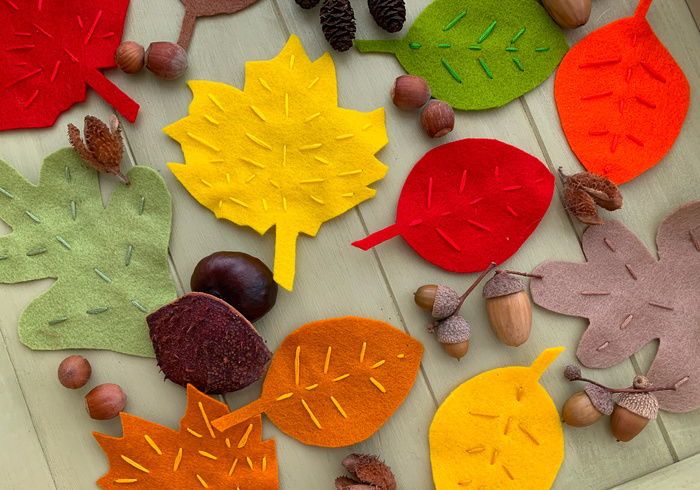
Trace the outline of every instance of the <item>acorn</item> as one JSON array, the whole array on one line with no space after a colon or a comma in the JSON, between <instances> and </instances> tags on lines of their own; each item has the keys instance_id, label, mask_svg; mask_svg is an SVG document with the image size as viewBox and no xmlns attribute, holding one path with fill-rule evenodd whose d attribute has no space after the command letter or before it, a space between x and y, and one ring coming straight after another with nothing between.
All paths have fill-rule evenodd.
<instances>
[{"instance_id":1,"label":"acorn","mask_svg":"<svg viewBox=\"0 0 700 490\"><path fill-rule=\"evenodd\" d=\"M446 351L450 356L459 360L466 355L469 348L469 340L471 336L471 331L468 322L462 317L458 315L454 315L440 321L438 325L437 337L439 342L443 343Z\"/></svg>"},{"instance_id":2,"label":"acorn","mask_svg":"<svg viewBox=\"0 0 700 490\"><path fill-rule=\"evenodd\" d=\"M186 51L177 44L169 42L155 42L150 44L148 49L145 54L145 67L157 76L168 80L172 80L181 76L186 70L188 66L188 60Z\"/></svg>"},{"instance_id":3,"label":"acorn","mask_svg":"<svg viewBox=\"0 0 700 490\"><path fill-rule=\"evenodd\" d=\"M561 27L569 29L574 29L583 26L588 22L591 12L591 0L542 0L542 4L555 22Z\"/></svg>"},{"instance_id":4,"label":"acorn","mask_svg":"<svg viewBox=\"0 0 700 490\"><path fill-rule=\"evenodd\" d=\"M145 52L144 47L138 43L131 41L126 41L121 43L115 52L114 59L118 67L127 74L132 74L141 70L144 66Z\"/></svg>"},{"instance_id":5,"label":"acorn","mask_svg":"<svg viewBox=\"0 0 700 490\"><path fill-rule=\"evenodd\" d=\"M414 300L416 304L424 310L431 311L431 315L438 320L449 317L455 310L459 304L460 298L458 294L450 287L441 284L439 285L425 285L420 287L414 294Z\"/></svg>"},{"instance_id":6,"label":"acorn","mask_svg":"<svg viewBox=\"0 0 700 490\"><path fill-rule=\"evenodd\" d=\"M613 403L611 395L602 388L587 382L583 391L572 395L565 403L562 410L562 418L565 423L573 427L586 427L598 421L605 415L610 415L613 411Z\"/></svg>"},{"instance_id":7,"label":"acorn","mask_svg":"<svg viewBox=\"0 0 700 490\"><path fill-rule=\"evenodd\" d=\"M78 389L85 385L88 381L91 375L91 365L83 356L77 355L73 355L64 359L60 364L58 370L58 379L63 386L70 389Z\"/></svg>"},{"instance_id":8,"label":"acorn","mask_svg":"<svg viewBox=\"0 0 700 490\"><path fill-rule=\"evenodd\" d=\"M484 286L482 294L486 301L486 307L490 323L493 330L502 342L510 346L519 346L528 340L532 325L532 311L529 296L525 290L525 286L522 280L504 271L497 270L495 274Z\"/></svg>"},{"instance_id":9,"label":"acorn","mask_svg":"<svg viewBox=\"0 0 700 490\"><path fill-rule=\"evenodd\" d=\"M430 138L439 138L448 134L453 130L455 121L454 111L450 105L443 101L435 99L430 101L422 110L420 118L423 129Z\"/></svg>"},{"instance_id":10,"label":"acorn","mask_svg":"<svg viewBox=\"0 0 700 490\"><path fill-rule=\"evenodd\" d=\"M396 79L390 90L390 96L395 106L401 109L408 110L419 109L429 101L431 96L431 90L426 80L420 76L414 75L402 75Z\"/></svg>"},{"instance_id":11,"label":"acorn","mask_svg":"<svg viewBox=\"0 0 700 490\"><path fill-rule=\"evenodd\" d=\"M642 431L649 421L657 418L659 405L655 396L651 393L619 393L615 400L615 406L611 418L611 431L618 441L627 442L631 440ZM650 387L650 381L644 376L635 376L633 384L634 389L645 389Z\"/></svg>"},{"instance_id":12,"label":"acorn","mask_svg":"<svg viewBox=\"0 0 700 490\"><path fill-rule=\"evenodd\" d=\"M120 412L124 410L126 403L126 395L120 386L112 383L98 385L85 396L85 406L87 411L91 418L98 420L107 420L116 417Z\"/></svg>"}]
</instances>

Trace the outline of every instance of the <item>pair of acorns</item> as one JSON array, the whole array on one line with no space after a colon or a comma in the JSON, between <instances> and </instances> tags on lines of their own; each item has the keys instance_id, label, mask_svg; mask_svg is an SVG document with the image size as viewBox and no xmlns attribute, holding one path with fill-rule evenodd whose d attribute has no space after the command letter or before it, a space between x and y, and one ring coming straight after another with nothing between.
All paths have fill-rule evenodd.
<instances>
[{"instance_id":1,"label":"pair of acorns","mask_svg":"<svg viewBox=\"0 0 700 490\"><path fill-rule=\"evenodd\" d=\"M530 301L523 282L511 274L516 274L531 277L542 277L519 272L496 269L495 274L484 286L482 295L486 300L486 307L491 327L502 342L510 346L519 346L528 340L532 325L532 311ZM417 305L423 309L428 310L436 320L427 327L432 334L437 329L438 342L443 343L448 354L460 360L468 351L471 332L469 324L459 313L461 306L466 298L480 282L497 264L492 263L461 297L451 288L442 284L421 286L416 292L414 299Z\"/></svg>"},{"instance_id":2,"label":"pair of acorns","mask_svg":"<svg viewBox=\"0 0 700 490\"><path fill-rule=\"evenodd\" d=\"M657 391L676 390L676 386L660 388L651 388L651 382L644 376L639 375L634 378L632 388L624 389L615 389L606 387L594 381L581 377L581 369L576 365L569 365L565 371L565 377L571 381L587 381L583 391L572 395L565 403L562 410L563 421L568 425L575 427L587 427L598 421L605 415L611 415L610 423L611 431L618 441L627 442L631 440L642 431L649 421L657 418L659 406L658 401L652 392ZM613 394L617 395L613 402Z\"/></svg>"}]
</instances>

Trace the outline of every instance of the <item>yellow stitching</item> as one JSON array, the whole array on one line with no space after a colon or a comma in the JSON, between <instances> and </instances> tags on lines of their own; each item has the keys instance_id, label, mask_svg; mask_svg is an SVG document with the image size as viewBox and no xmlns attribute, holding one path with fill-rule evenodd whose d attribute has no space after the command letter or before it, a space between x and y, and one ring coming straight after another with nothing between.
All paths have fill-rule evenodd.
<instances>
[{"instance_id":1,"label":"yellow stitching","mask_svg":"<svg viewBox=\"0 0 700 490\"><path fill-rule=\"evenodd\" d=\"M276 401L280 401L291 397L293 396L293 393L289 393L282 395L277 398Z\"/></svg>"},{"instance_id":2,"label":"yellow stitching","mask_svg":"<svg viewBox=\"0 0 700 490\"><path fill-rule=\"evenodd\" d=\"M217 152L221 152L221 149L208 142L208 141L190 132L187 132L188 137L189 136L196 141L212 149Z\"/></svg>"},{"instance_id":3,"label":"yellow stitching","mask_svg":"<svg viewBox=\"0 0 700 490\"><path fill-rule=\"evenodd\" d=\"M179 450L174 462L173 471L176 471L178 468L182 458L182 454L183 454L182 448L179 448Z\"/></svg>"},{"instance_id":4,"label":"yellow stitching","mask_svg":"<svg viewBox=\"0 0 700 490\"><path fill-rule=\"evenodd\" d=\"M208 430L212 438L216 438L215 434L210 423L208 418L205 412L202 402L198 402L198 405Z\"/></svg>"},{"instance_id":5,"label":"yellow stitching","mask_svg":"<svg viewBox=\"0 0 700 490\"><path fill-rule=\"evenodd\" d=\"M306 409L312 420L319 429L323 429L319 422L318 420L313 413L306 402L302 398L302 403L305 409Z\"/></svg>"},{"instance_id":6,"label":"yellow stitching","mask_svg":"<svg viewBox=\"0 0 700 490\"><path fill-rule=\"evenodd\" d=\"M162 452L156 444L148 435L144 435L145 439L150 446L155 450L158 455L162 455L163 454Z\"/></svg>"},{"instance_id":7,"label":"yellow stitching","mask_svg":"<svg viewBox=\"0 0 700 490\"><path fill-rule=\"evenodd\" d=\"M370 376L370 380L382 393L386 393L386 390L380 382L371 377Z\"/></svg>"},{"instance_id":8,"label":"yellow stitching","mask_svg":"<svg viewBox=\"0 0 700 490\"><path fill-rule=\"evenodd\" d=\"M332 401L343 417L347 419L348 418L346 413L340 405L338 401L332 396L330 396L330 397Z\"/></svg>"},{"instance_id":9,"label":"yellow stitching","mask_svg":"<svg viewBox=\"0 0 700 490\"><path fill-rule=\"evenodd\" d=\"M253 469L253 464L251 459L249 458L251 457L246 457L247 462L251 470Z\"/></svg>"},{"instance_id":10,"label":"yellow stitching","mask_svg":"<svg viewBox=\"0 0 700 490\"><path fill-rule=\"evenodd\" d=\"M235 468L238 461L237 457L233 462L233 463L229 471L228 476L230 477L232 474Z\"/></svg>"},{"instance_id":11,"label":"yellow stitching","mask_svg":"<svg viewBox=\"0 0 700 490\"><path fill-rule=\"evenodd\" d=\"M126 462L137 469L146 473L150 473L150 471L141 465L137 463L131 459L121 454L121 458Z\"/></svg>"},{"instance_id":12,"label":"yellow stitching","mask_svg":"<svg viewBox=\"0 0 700 490\"><path fill-rule=\"evenodd\" d=\"M385 360L381 360L372 366L373 369L377 368L384 364L385 362Z\"/></svg>"},{"instance_id":13,"label":"yellow stitching","mask_svg":"<svg viewBox=\"0 0 700 490\"><path fill-rule=\"evenodd\" d=\"M330 360L332 348L329 345L325 361L324 368L324 372L323 370L324 375L328 373L328 371Z\"/></svg>"},{"instance_id":14,"label":"yellow stitching","mask_svg":"<svg viewBox=\"0 0 700 490\"><path fill-rule=\"evenodd\" d=\"M201 438L202 436L202 435L189 428L187 428L188 432L189 432L196 437Z\"/></svg>"},{"instance_id":15,"label":"yellow stitching","mask_svg":"<svg viewBox=\"0 0 700 490\"><path fill-rule=\"evenodd\" d=\"M243 448L246 444L248 440L248 438L253 428L253 424L249 424L249 425L246 431L240 440L237 446L238 450L239 449Z\"/></svg>"},{"instance_id":16,"label":"yellow stitching","mask_svg":"<svg viewBox=\"0 0 700 490\"><path fill-rule=\"evenodd\" d=\"M350 374L347 374L340 376L332 380L335 382L339 381L346 378L350 376Z\"/></svg>"},{"instance_id":17,"label":"yellow stitching","mask_svg":"<svg viewBox=\"0 0 700 490\"><path fill-rule=\"evenodd\" d=\"M209 487L199 474L196 474L196 476L200 482L203 487L205 488L209 488Z\"/></svg>"},{"instance_id":18,"label":"yellow stitching","mask_svg":"<svg viewBox=\"0 0 700 490\"><path fill-rule=\"evenodd\" d=\"M367 343L365 342L363 342L363 343L360 355L360 363L363 363L366 350Z\"/></svg>"},{"instance_id":19,"label":"yellow stitching","mask_svg":"<svg viewBox=\"0 0 700 490\"><path fill-rule=\"evenodd\" d=\"M215 460L219 459L215 456L207 452L199 450L198 453L203 456L210 459Z\"/></svg>"},{"instance_id":20,"label":"yellow stitching","mask_svg":"<svg viewBox=\"0 0 700 490\"><path fill-rule=\"evenodd\" d=\"M295 384L299 386L300 370L300 346L298 346L296 350L295 361Z\"/></svg>"},{"instance_id":21,"label":"yellow stitching","mask_svg":"<svg viewBox=\"0 0 700 490\"><path fill-rule=\"evenodd\" d=\"M312 390L318 387L318 384L314 384L312 385L311 385L305 388L307 390Z\"/></svg>"}]
</instances>

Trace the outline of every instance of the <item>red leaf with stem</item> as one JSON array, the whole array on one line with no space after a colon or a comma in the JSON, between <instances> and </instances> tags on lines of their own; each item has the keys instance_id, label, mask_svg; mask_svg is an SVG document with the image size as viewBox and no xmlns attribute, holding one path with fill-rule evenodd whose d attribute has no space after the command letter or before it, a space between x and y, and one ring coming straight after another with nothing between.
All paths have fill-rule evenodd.
<instances>
[{"instance_id":1,"label":"red leaf with stem","mask_svg":"<svg viewBox=\"0 0 700 490\"><path fill-rule=\"evenodd\" d=\"M686 77L672 56L654 33L645 17L653 0L641 0L633 17L620 19L593 32L578 43L565 57L558 71L555 86L555 95L562 126L572 149L582 163L590 172L605 176L618 185L630 180L659 162L672 147L680 131L688 109L690 89Z\"/></svg>"},{"instance_id":2,"label":"red leaf with stem","mask_svg":"<svg viewBox=\"0 0 700 490\"><path fill-rule=\"evenodd\" d=\"M416 164L406 180L399 199L396 223L352 244L365 250L400 234L416 252L431 263L450 271L466 273L484 270L491 262L502 263L515 253L535 229L548 209L554 189L554 177L538 159L514 147L496 140L484 139L465 139L440 146L430 151Z\"/></svg>"},{"instance_id":3,"label":"red leaf with stem","mask_svg":"<svg viewBox=\"0 0 700 490\"><path fill-rule=\"evenodd\" d=\"M90 86L129 121L134 122L139 106L106 78L98 69L115 67L114 53L121 40L129 0L0 0L0 21L5 26L0 32L0 93L0 130L51 126L60 114L76 103L86 101L86 84Z\"/></svg>"}]
</instances>

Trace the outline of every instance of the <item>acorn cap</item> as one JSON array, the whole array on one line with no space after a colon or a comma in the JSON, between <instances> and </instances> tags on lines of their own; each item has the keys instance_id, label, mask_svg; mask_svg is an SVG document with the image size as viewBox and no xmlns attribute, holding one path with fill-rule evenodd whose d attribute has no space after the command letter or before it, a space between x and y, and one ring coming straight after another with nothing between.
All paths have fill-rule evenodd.
<instances>
[{"instance_id":1,"label":"acorn cap","mask_svg":"<svg viewBox=\"0 0 700 490\"><path fill-rule=\"evenodd\" d=\"M614 404L611 395L602 388L587 382L584 388L584 390L588 396L593 406L601 413L605 415L611 415L614 408Z\"/></svg>"},{"instance_id":2,"label":"acorn cap","mask_svg":"<svg viewBox=\"0 0 700 490\"><path fill-rule=\"evenodd\" d=\"M491 298L503 296L518 292L525 290L525 286L522 280L510 274L503 272L497 272L490 280L486 282L483 288L482 294L484 298Z\"/></svg>"},{"instance_id":3,"label":"acorn cap","mask_svg":"<svg viewBox=\"0 0 700 490\"><path fill-rule=\"evenodd\" d=\"M434 318L441 319L449 317L456 309L459 303L460 299L459 295L451 288L442 284L438 284L433 307L431 314Z\"/></svg>"},{"instance_id":4,"label":"acorn cap","mask_svg":"<svg viewBox=\"0 0 700 490\"><path fill-rule=\"evenodd\" d=\"M650 420L653 420L657 418L659 405L655 396L651 393L619 393L615 400L616 404L634 413Z\"/></svg>"},{"instance_id":5,"label":"acorn cap","mask_svg":"<svg viewBox=\"0 0 700 490\"><path fill-rule=\"evenodd\" d=\"M440 323L437 336L439 342L445 344L456 344L470 340L471 334L470 326L464 318L460 316L451 316L443 320Z\"/></svg>"}]
</instances>

